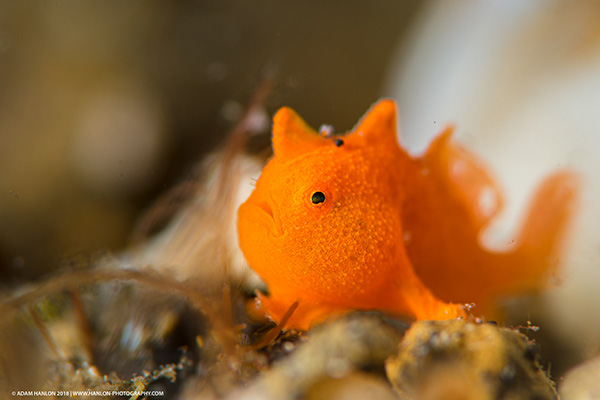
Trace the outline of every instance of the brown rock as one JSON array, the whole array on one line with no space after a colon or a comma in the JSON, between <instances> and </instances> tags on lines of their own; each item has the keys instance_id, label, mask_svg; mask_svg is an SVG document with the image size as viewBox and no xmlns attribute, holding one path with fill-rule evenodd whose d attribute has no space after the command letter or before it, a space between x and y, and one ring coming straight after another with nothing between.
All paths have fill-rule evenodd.
<instances>
[{"instance_id":1,"label":"brown rock","mask_svg":"<svg viewBox=\"0 0 600 400\"><path fill-rule=\"evenodd\" d=\"M386 370L389 378L401 398L412 399L553 399L557 396L552 382L541 368L537 360L536 344L518 331L499 327L493 324L477 324L456 320L450 321L424 321L415 323L406 334L399 347L398 355L386 360Z\"/></svg>"}]
</instances>

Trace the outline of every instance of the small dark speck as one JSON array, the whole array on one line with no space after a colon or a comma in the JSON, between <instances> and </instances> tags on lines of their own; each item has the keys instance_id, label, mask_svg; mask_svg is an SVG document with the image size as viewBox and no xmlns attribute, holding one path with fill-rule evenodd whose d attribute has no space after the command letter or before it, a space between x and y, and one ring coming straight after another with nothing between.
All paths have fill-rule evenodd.
<instances>
[{"instance_id":1,"label":"small dark speck","mask_svg":"<svg viewBox=\"0 0 600 400\"><path fill-rule=\"evenodd\" d=\"M15 192L11 190L8 190L8 192L14 196L17 200L19 199L19 195Z\"/></svg>"},{"instance_id":2,"label":"small dark speck","mask_svg":"<svg viewBox=\"0 0 600 400\"><path fill-rule=\"evenodd\" d=\"M524 351L524 355L526 359L531 361L535 361L538 353L538 347L535 343L531 343L526 346L526 347Z\"/></svg>"},{"instance_id":3,"label":"small dark speck","mask_svg":"<svg viewBox=\"0 0 600 400\"><path fill-rule=\"evenodd\" d=\"M487 324L496 325L498 325L496 321L486 321Z\"/></svg>"},{"instance_id":4,"label":"small dark speck","mask_svg":"<svg viewBox=\"0 0 600 400\"><path fill-rule=\"evenodd\" d=\"M345 142L341 139L334 139L334 142L337 147L341 147L344 143Z\"/></svg>"},{"instance_id":5,"label":"small dark speck","mask_svg":"<svg viewBox=\"0 0 600 400\"><path fill-rule=\"evenodd\" d=\"M502 383L507 384L513 382L515 378L516 374L516 369L513 365L507 364L503 369L500 374L499 378Z\"/></svg>"}]
</instances>

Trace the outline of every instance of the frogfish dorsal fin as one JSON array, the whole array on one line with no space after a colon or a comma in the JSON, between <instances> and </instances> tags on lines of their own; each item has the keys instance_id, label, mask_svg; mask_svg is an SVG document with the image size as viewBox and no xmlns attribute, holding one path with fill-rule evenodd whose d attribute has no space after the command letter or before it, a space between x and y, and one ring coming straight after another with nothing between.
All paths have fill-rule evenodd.
<instances>
[{"instance_id":1,"label":"frogfish dorsal fin","mask_svg":"<svg viewBox=\"0 0 600 400\"><path fill-rule=\"evenodd\" d=\"M354 142L364 145L376 145L383 144L393 146L397 146L397 113L395 101L388 99L384 99L375 103L354 128L350 134L348 139Z\"/></svg>"}]
</instances>

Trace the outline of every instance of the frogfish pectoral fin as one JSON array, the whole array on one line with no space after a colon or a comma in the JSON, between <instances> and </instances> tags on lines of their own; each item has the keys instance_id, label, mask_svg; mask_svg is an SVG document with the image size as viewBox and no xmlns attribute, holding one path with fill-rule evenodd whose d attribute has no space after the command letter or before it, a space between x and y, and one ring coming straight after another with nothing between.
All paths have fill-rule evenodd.
<instances>
[{"instance_id":1,"label":"frogfish pectoral fin","mask_svg":"<svg viewBox=\"0 0 600 400\"><path fill-rule=\"evenodd\" d=\"M397 292L398 297L395 301L396 309L401 314L407 314L418 320L442 320L466 317L465 307L459 304L445 302L436 297L428 288L424 286L417 276L415 275L409 285L405 284L401 291Z\"/></svg>"}]
</instances>

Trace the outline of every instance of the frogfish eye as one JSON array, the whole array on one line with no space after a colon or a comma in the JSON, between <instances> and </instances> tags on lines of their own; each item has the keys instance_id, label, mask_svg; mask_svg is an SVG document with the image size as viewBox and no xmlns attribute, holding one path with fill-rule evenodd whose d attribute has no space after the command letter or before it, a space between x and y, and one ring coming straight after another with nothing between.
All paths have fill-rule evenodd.
<instances>
[{"instance_id":1,"label":"frogfish eye","mask_svg":"<svg viewBox=\"0 0 600 400\"><path fill-rule=\"evenodd\" d=\"M317 191L318 192L314 192L311 197L311 201L313 204L317 204L322 203L326 200L325 195L323 192Z\"/></svg>"}]
</instances>

